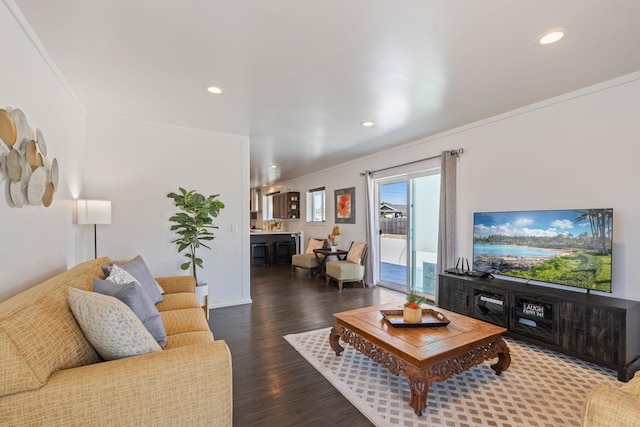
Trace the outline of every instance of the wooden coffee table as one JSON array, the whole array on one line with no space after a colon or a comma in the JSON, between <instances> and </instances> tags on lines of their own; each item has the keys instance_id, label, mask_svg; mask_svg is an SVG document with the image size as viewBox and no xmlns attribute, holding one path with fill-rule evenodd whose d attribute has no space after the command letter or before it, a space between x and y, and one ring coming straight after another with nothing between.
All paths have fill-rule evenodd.
<instances>
[{"instance_id":1,"label":"wooden coffee table","mask_svg":"<svg viewBox=\"0 0 640 427\"><path fill-rule=\"evenodd\" d=\"M402 308L403 301L394 303L348 311L334 314L337 320L330 333L329 342L338 357L344 349L338 340L352 345L358 351L383 366L396 375L402 375L407 378L411 392L411 407L419 417L427 405L427 395L430 384L435 381L442 381L452 376L463 372L490 359L498 357L498 362L490 367L499 375L509 367L511 360L508 348L501 335L507 329L439 308L433 308L447 317L450 322L447 326L428 328L423 327L397 328L390 325L383 317L379 310L397 310Z\"/></svg>"}]
</instances>

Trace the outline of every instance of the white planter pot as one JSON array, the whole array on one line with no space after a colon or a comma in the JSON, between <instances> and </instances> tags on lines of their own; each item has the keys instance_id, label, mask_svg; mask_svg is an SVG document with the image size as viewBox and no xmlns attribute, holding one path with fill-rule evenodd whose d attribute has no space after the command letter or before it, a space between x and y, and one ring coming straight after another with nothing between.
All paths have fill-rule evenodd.
<instances>
[{"instance_id":1,"label":"white planter pot","mask_svg":"<svg viewBox=\"0 0 640 427\"><path fill-rule=\"evenodd\" d=\"M327 262L337 261L339 260L337 256L336 255L332 255L327 257ZM337 245L330 245L330 249L333 253L334 252L338 250Z\"/></svg>"},{"instance_id":2,"label":"white planter pot","mask_svg":"<svg viewBox=\"0 0 640 427\"><path fill-rule=\"evenodd\" d=\"M208 284L198 284L196 287L196 295L198 299L200 306L204 307L208 303L207 299L208 293Z\"/></svg>"}]
</instances>

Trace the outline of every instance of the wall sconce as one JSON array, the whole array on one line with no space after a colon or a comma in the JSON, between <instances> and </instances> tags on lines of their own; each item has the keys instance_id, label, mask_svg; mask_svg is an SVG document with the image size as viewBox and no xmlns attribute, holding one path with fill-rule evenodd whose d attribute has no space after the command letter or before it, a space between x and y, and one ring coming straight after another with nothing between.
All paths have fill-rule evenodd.
<instances>
[{"instance_id":1,"label":"wall sconce","mask_svg":"<svg viewBox=\"0 0 640 427\"><path fill-rule=\"evenodd\" d=\"M94 225L94 254L97 259L97 224L111 224L111 201L99 200L89 200L79 199L75 201L76 205L75 211L76 219L75 223L83 225L91 224Z\"/></svg>"}]
</instances>

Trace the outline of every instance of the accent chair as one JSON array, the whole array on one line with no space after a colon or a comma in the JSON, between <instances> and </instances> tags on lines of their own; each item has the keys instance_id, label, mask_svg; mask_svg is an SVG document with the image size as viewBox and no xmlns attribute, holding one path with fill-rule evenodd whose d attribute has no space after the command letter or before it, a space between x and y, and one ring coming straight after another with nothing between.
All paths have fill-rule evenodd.
<instances>
[{"instance_id":1,"label":"accent chair","mask_svg":"<svg viewBox=\"0 0 640 427\"><path fill-rule=\"evenodd\" d=\"M327 239L321 239L309 238L307 249L304 254L293 254L291 262L291 270L293 274L297 268L307 269L309 272L309 277L312 277L315 271L318 267L318 263L314 249L321 249L327 247ZM322 254L317 256L323 256Z\"/></svg>"},{"instance_id":2,"label":"accent chair","mask_svg":"<svg viewBox=\"0 0 640 427\"><path fill-rule=\"evenodd\" d=\"M629 427L638 426L640 418L640 371L638 371L631 380L620 387L616 387L608 384L601 384L594 388L589 394L583 406L582 413L582 427L607 427L611 426L622 427Z\"/></svg>"},{"instance_id":3,"label":"accent chair","mask_svg":"<svg viewBox=\"0 0 640 427\"><path fill-rule=\"evenodd\" d=\"M337 280L340 292L342 290L344 282L360 282L365 288L364 277L365 272L364 261L367 251L367 242L352 242L345 260L331 261L326 262L325 267L326 284L328 285L331 279Z\"/></svg>"}]
</instances>

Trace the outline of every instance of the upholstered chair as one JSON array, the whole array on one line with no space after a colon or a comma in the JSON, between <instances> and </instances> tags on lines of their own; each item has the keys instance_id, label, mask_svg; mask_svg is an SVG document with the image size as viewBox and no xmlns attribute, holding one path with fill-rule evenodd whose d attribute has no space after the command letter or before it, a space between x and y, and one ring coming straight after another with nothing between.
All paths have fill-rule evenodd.
<instances>
[{"instance_id":1,"label":"upholstered chair","mask_svg":"<svg viewBox=\"0 0 640 427\"><path fill-rule=\"evenodd\" d=\"M619 387L608 384L601 384L594 388L589 394L583 406L582 413L582 427L601 427L608 426L625 427L638 426L640 418L640 371L638 371L630 381Z\"/></svg>"},{"instance_id":2,"label":"upholstered chair","mask_svg":"<svg viewBox=\"0 0 640 427\"><path fill-rule=\"evenodd\" d=\"M312 277L318 266L316 255L313 251L315 249L321 249L327 246L327 239L321 239L309 238L308 245L304 254L293 254L291 262L291 269L293 274L297 268L307 269L309 272L309 277ZM322 254L317 256L323 256Z\"/></svg>"},{"instance_id":3,"label":"upholstered chair","mask_svg":"<svg viewBox=\"0 0 640 427\"><path fill-rule=\"evenodd\" d=\"M365 272L364 261L367 251L367 242L352 242L345 260L333 261L329 261L325 264L326 270L326 284L328 285L331 279L337 280L340 292L342 290L344 282L360 282L365 288L364 277Z\"/></svg>"}]
</instances>

